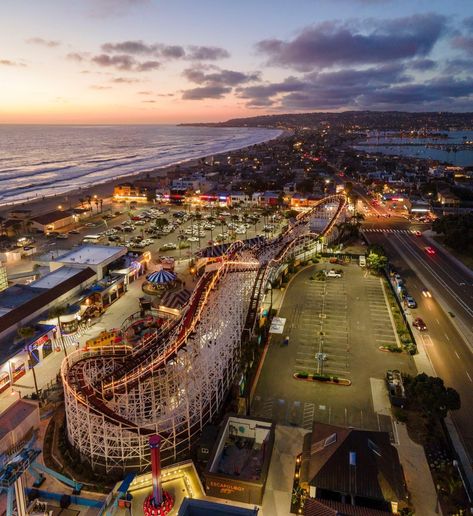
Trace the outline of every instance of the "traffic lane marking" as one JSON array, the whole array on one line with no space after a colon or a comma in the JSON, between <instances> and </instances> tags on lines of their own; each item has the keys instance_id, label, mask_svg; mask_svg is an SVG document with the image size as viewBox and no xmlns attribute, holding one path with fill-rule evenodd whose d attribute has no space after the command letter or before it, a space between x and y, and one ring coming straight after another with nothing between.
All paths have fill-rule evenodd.
<instances>
[{"instance_id":1,"label":"traffic lane marking","mask_svg":"<svg viewBox=\"0 0 473 516\"><path fill-rule=\"evenodd\" d=\"M466 374L468 377L469 381L473 383L473 381L469 373L467 371Z\"/></svg>"}]
</instances>

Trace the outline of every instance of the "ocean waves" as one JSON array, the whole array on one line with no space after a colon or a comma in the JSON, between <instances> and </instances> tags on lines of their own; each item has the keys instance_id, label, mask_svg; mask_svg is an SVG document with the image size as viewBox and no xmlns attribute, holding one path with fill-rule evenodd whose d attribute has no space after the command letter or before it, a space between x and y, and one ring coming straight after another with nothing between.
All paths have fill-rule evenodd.
<instances>
[{"instance_id":1,"label":"ocean waves","mask_svg":"<svg viewBox=\"0 0 473 516\"><path fill-rule=\"evenodd\" d=\"M225 152L252 145L277 137L282 131L272 129L157 126L10 126L0 126L0 204L14 203L63 193L93 184L97 184L197 158Z\"/></svg>"}]
</instances>

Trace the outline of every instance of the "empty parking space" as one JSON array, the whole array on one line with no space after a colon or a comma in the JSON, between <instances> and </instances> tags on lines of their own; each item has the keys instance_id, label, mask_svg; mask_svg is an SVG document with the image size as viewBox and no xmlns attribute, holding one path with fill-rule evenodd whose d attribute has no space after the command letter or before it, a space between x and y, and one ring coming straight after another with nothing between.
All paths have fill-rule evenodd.
<instances>
[{"instance_id":1,"label":"empty parking space","mask_svg":"<svg viewBox=\"0 0 473 516\"><path fill-rule=\"evenodd\" d=\"M269 418L281 424L294 425L309 429L314 421L379 430L391 431L390 416L384 413L377 413L373 405L371 378L383 381L387 369L400 369L411 374L416 373L409 355L384 353L379 350L379 346L396 343L380 279L366 275L357 265L345 266L342 278L329 278L325 281L310 280L316 270L324 267L319 265L304 270L295 277L287 289L279 315L287 320L284 335L272 335L269 347L251 408L251 413L256 416ZM317 372L350 379L353 383L349 388L316 382L307 382L294 379L293 373L303 371L313 374ZM290 337L289 346L281 346L285 335ZM322 353L324 360L317 360L317 353Z\"/></svg>"}]
</instances>

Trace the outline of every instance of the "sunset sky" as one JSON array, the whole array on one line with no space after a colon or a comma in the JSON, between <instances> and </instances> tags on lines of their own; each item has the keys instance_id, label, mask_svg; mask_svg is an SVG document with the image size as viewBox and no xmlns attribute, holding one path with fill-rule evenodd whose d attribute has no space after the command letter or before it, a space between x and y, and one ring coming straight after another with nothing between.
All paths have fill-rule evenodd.
<instances>
[{"instance_id":1,"label":"sunset sky","mask_svg":"<svg viewBox=\"0 0 473 516\"><path fill-rule=\"evenodd\" d=\"M269 113L357 109L426 111L435 110L473 111L473 17L472 0L177 0L2 0L0 6L0 123L164 123L225 120L231 118Z\"/></svg>"}]
</instances>

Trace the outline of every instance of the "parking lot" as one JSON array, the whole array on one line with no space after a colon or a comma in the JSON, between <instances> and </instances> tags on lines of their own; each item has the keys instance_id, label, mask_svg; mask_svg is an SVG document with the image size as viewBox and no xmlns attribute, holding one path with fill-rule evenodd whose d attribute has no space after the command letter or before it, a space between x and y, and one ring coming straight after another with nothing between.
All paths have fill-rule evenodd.
<instances>
[{"instance_id":1,"label":"parking lot","mask_svg":"<svg viewBox=\"0 0 473 516\"><path fill-rule=\"evenodd\" d=\"M310 430L314 421L378 430L392 431L388 398L384 386L384 377L387 369L399 369L411 374L416 374L412 358L406 354L393 354L380 351L379 346L397 343L385 300L380 279L369 275L356 264L344 265L342 277L328 277L324 280L312 279L317 270L328 270L332 267L326 262L302 270L290 283L284 295L283 303L278 315L287 319L283 335L272 335L251 408L252 415L268 417L279 423L300 426ZM294 379L292 374L303 371L313 374L317 372L352 380L351 387L304 381ZM283 346L283 339L289 336L289 345Z\"/></svg>"},{"instance_id":2,"label":"parking lot","mask_svg":"<svg viewBox=\"0 0 473 516\"><path fill-rule=\"evenodd\" d=\"M278 214L273 222L268 217L264 217L260 208L214 208L202 207L198 209L183 206L154 204L137 206L131 209L122 204L113 203L106 220L101 212L74 228L67 228L48 237L43 235L34 235L35 243L38 252L44 252L55 249L69 249L81 243L87 237L86 241L106 245L125 245L133 251L141 252L145 250L178 258L190 257L200 247L206 247L210 242L219 243L227 242L237 239L251 238L263 234L269 235L277 233L284 219Z\"/></svg>"}]
</instances>

